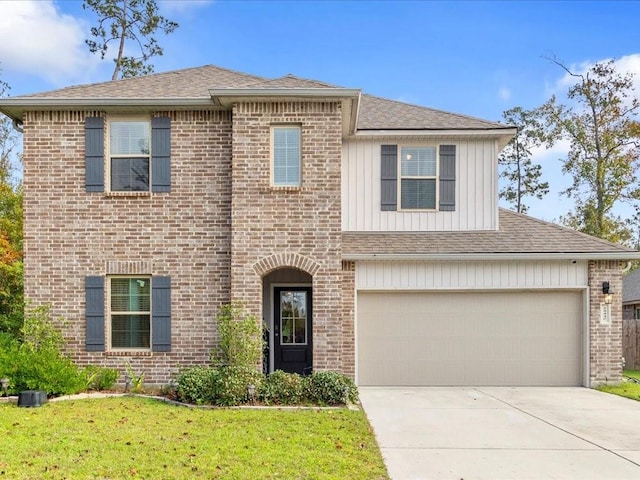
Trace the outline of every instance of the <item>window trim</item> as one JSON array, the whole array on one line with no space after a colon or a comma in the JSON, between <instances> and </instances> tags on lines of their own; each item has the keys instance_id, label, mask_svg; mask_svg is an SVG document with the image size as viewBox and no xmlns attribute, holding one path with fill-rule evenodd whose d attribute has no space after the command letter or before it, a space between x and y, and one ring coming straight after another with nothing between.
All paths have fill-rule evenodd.
<instances>
[{"instance_id":1,"label":"window trim","mask_svg":"<svg viewBox=\"0 0 640 480\"><path fill-rule=\"evenodd\" d=\"M106 115L105 121L105 193L114 196L150 196L153 190L152 163L153 154L152 149L153 137L151 115L122 115L116 114L114 115ZM145 155L116 154L112 156L111 151L111 126L112 122L132 122L147 123L148 128L149 154ZM113 158L147 158L149 167L148 176L148 190L115 190L112 188L111 167Z\"/></svg>"},{"instance_id":2,"label":"window trim","mask_svg":"<svg viewBox=\"0 0 640 480\"><path fill-rule=\"evenodd\" d=\"M440 192L440 145L426 145L404 144L398 144L397 177L397 212L435 212L439 211ZM402 181L405 179L430 180L434 180L435 186L434 208L403 208L402 203ZM402 176L402 161L403 157L402 150L405 148L433 148L435 151L435 167L436 171L435 176Z\"/></svg>"},{"instance_id":3,"label":"window trim","mask_svg":"<svg viewBox=\"0 0 640 480\"><path fill-rule=\"evenodd\" d=\"M153 291L152 276L144 274L133 274L131 275L107 275L105 285L105 306L106 340L105 345L108 352L153 352ZM149 283L149 347L113 347L112 342L112 317L113 313L111 307L112 279L146 279ZM146 314L146 312L117 312L116 314Z\"/></svg>"},{"instance_id":4,"label":"window trim","mask_svg":"<svg viewBox=\"0 0 640 480\"><path fill-rule=\"evenodd\" d=\"M293 190L302 188L303 171L302 150L302 125L298 123L283 123L281 124L275 123L270 125L270 183L272 188L279 189L291 189ZM275 178L275 131L281 128L293 128L297 129L299 142L298 149L298 159L299 177L297 183L276 183Z\"/></svg>"}]
</instances>

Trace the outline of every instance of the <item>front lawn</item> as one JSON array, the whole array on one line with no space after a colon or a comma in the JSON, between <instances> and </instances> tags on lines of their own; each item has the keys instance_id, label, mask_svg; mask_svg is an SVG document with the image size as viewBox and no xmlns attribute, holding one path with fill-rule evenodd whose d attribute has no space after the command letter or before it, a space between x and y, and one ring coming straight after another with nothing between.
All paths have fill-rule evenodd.
<instances>
[{"instance_id":1,"label":"front lawn","mask_svg":"<svg viewBox=\"0 0 640 480\"><path fill-rule=\"evenodd\" d=\"M621 396L635 400L640 401L640 384L629 380L625 380L617 385L604 385L597 387L597 390ZM629 377L640 380L640 371L628 370L624 370L623 374L625 377Z\"/></svg>"},{"instance_id":2,"label":"front lawn","mask_svg":"<svg viewBox=\"0 0 640 480\"><path fill-rule=\"evenodd\" d=\"M344 409L328 410L305 410L191 409L141 397L117 397L113 398L52 402L38 408L20 408L13 404L0 404L0 478L25 479L99 478L104 479L181 479L185 478L228 479L388 479L386 471L371 429L363 412Z\"/></svg>"}]
</instances>

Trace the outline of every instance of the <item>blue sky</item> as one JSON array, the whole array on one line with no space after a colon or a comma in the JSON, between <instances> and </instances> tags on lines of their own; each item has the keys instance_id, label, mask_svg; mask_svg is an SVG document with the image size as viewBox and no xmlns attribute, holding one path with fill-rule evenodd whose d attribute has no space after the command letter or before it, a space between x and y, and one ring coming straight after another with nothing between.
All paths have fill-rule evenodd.
<instances>
[{"instance_id":1,"label":"blue sky","mask_svg":"<svg viewBox=\"0 0 640 480\"><path fill-rule=\"evenodd\" d=\"M373 1L201 1L159 0L161 13L181 25L172 35L157 37L166 54L154 60L157 72L210 64L273 78L289 73L363 91L380 96L497 121L503 111L517 105L527 108L538 106L555 93L562 97L567 85L566 73L543 58L552 54L579 72L594 62L610 58L619 59L622 70L640 73L640 1L590 1L481 2ZM82 1L0 1L0 78L10 84L12 96L85 83L109 80L113 63L90 54L84 43L95 17L81 8ZM543 166L543 174L553 190L544 201L530 201L532 215L551 220L570 209L572 202L557 195L567 182L560 174L558 158L566 147L561 145L550 152L539 152L536 157Z\"/></svg>"}]
</instances>

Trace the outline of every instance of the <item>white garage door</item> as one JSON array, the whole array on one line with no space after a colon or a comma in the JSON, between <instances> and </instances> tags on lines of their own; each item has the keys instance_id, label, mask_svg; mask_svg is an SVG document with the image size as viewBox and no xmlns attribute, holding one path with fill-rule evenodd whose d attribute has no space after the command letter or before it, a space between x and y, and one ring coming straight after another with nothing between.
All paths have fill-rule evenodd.
<instances>
[{"instance_id":1,"label":"white garage door","mask_svg":"<svg viewBox=\"0 0 640 480\"><path fill-rule=\"evenodd\" d=\"M358 384L363 385L434 385L573 386L582 384L583 352L582 294L578 292L528 292L453 292L431 293L396 292L359 292L358 297L357 323L358 361Z\"/></svg>"}]
</instances>

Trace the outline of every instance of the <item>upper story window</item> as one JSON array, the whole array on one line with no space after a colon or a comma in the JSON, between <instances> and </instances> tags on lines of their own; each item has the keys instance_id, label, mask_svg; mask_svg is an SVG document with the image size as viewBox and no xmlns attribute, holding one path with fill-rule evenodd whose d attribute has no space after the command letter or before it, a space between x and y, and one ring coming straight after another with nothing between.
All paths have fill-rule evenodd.
<instances>
[{"instance_id":1,"label":"upper story window","mask_svg":"<svg viewBox=\"0 0 640 480\"><path fill-rule=\"evenodd\" d=\"M109 121L109 145L110 191L149 191L150 184L151 146L151 130L149 121Z\"/></svg>"},{"instance_id":2,"label":"upper story window","mask_svg":"<svg viewBox=\"0 0 640 480\"><path fill-rule=\"evenodd\" d=\"M288 125L286 126L272 126L272 182L274 186L300 187L301 183L301 127Z\"/></svg>"},{"instance_id":3,"label":"upper story window","mask_svg":"<svg viewBox=\"0 0 640 480\"><path fill-rule=\"evenodd\" d=\"M436 147L401 147L400 175L401 179L400 185L401 209L436 209L437 190L436 185L437 174Z\"/></svg>"},{"instance_id":4,"label":"upper story window","mask_svg":"<svg viewBox=\"0 0 640 480\"><path fill-rule=\"evenodd\" d=\"M171 120L167 117L139 117L109 116L107 117L86 117L85 122L85 191L90 192L115 192L115 195L126 195L130 191L133 196L143 195L147 192L171 192Z\"/></svg>"},{"instance_id":5,"label":"upper story window","mask_svg":"<svg viewBox=\"0 0 640 480\"><path fill-rule=\"evenodd\" d=\"M414 210L455 211L456 205L456 145L417 146L381 145L380 154L380 205L381 211L410 211Z\"/></svg>"}]
</instances>

